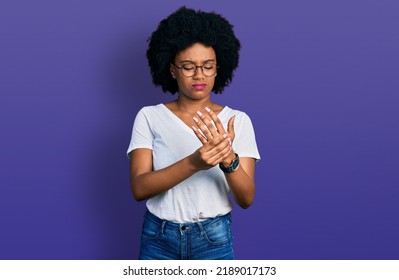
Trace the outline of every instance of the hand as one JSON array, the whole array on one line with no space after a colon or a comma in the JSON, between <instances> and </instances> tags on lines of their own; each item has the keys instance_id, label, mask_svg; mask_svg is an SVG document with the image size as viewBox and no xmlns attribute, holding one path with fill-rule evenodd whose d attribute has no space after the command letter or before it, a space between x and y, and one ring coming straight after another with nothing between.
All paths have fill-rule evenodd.
<instances>
[{"instance_id":1,"label":"hand","mask_svg":"<svg viewBox=\"0 0 399 280\"><path fill-rule=\"evenodd\" d=\"M233 142L235 137L234 126L235 116L231 117L228 122L227 129L227 133L225 130L220 120L214 112L207 107L204 107L208 114L205 114L199 111L197 113L198 116L194 117L194 120L198 128L204 133L198 135L198 131L194 131L200 141L204 144L208 139L212 139L213 135L219 134L224 135L222 134L227 134L231 141L231 145ZM211 132L211 136L209 133L206 132ZM202 130L201 126L202 124Z\"/></svg>"},{"instance_id":2,"label":"hand","mask_svg":"<svg viewBox=\"0 0 399 280\"><path fill-rule=\"evenodd\" d=\"M232 149L232 143L235 137L234 128L234 123L235 115L228 121L228 131L226 132L220 120L213 111L206 107L207 114L198 111L197 116L193 118L195 122L195 126L192 127L194 132L203 145L193 154L195 158L196 166L201 169L208 169L220 163L228 167L235 157L235 155Z\"/></svg>"}]
</instances>

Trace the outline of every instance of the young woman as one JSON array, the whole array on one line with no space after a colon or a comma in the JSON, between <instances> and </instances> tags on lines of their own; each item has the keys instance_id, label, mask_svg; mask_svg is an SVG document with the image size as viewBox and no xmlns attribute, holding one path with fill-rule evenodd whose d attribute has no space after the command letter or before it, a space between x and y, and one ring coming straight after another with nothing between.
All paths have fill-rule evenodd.
<instances>
[{"instance_id":1,"label":"young woman","mask_svg":"<svg viewBox=\"0 0 399 280\"><path fill-rule=\"evenodd\" d=\"M178 95L177 99L168 103L145 107L138 112L133 127L131 141L127 152L130 157L131 188L136 201L147 200L147 211L144 218L139 259L234 259L231 229L231 212L233 205L229 198L229 192L237 204L243 208L247 208L252 204L255 193L254 173L256 160L260 158L258 152L251 120L245 113L211 102L211 92L220 93L231 82L234 71L238 65L240 43L234 34L231 24L219 14L197 11L183 7L178 10L162 21L150 38L147 56L154 84L162 87L163 91Z\"/></svg>"}]
</instances>

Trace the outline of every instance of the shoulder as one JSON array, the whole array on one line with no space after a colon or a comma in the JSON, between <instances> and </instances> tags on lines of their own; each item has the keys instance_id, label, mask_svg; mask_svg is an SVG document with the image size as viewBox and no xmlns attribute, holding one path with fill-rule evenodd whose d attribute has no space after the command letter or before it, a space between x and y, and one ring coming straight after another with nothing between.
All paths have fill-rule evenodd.
<instances>
[{"instance_id":1,"label":"shoulder","mask_svg":"<svg viewBox=\"0 0 399 280\"><path fill-rule=\"evenodd\" d=\"M159 104L155 105L151 105L142 107L138 112L137 115L143 115L148 117L152 115L158 115L160 111L163 111L164 109L164 105L162 104Z\"/></svg>"},{"instance_id":2,"label":"shoulder","mask_svg":"<svg viewBox=\"0 0 399 280\"><path fill-rule=\"evenodd\" d=\"M162 110L163 110L164 104L159 104L155 105L151 105L142 107L139 111L140 112L148 113L155 112Z\"/></svg>"},{"instance_id":3,"label":"shoulder","mask_svg":"<svg viewBox=\"0 0 399 280\"><path fill-rule=\"evenodd\" d=\"M162 105L163 104L157 104L159 105L154 105L142 107L137 113L135 119L135 123L140 124L145 124L143 123L150 124L157 123L161 117L163 115L161 111L163 110Z\"/></svg>"}]
</instances>

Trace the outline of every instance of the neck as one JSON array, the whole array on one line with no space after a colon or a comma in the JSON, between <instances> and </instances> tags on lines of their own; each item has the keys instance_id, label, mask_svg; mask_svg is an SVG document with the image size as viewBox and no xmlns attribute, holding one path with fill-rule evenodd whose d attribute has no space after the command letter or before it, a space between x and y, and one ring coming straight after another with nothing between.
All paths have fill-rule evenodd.
<instances>
[{"instance_id":1,"label":"neck","mask_svg":"<svg viewBox=\"0 0 399 280\"><path fill-rule=\"evenodd\" d=\"M210 99L204 100L187 100L179 97L176 101L176 103L179 109L190 113L195 113L198 111L202 111L207 107L211 109L213 109L214 104Z\"/></svg>"}]
</instances>

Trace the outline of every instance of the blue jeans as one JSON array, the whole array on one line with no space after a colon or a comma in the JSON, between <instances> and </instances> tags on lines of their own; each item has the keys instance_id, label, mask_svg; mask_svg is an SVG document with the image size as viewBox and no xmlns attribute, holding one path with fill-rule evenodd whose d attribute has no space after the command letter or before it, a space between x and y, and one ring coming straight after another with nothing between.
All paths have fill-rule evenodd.
<instances>
[{"instance_id":1,"label":"blue jeans","mask_svg":"<svg viewBox=\"0 0 399 280\"><path fill-rule=\"evenodd\" d=\"M147 210L145 214L141 238L141 245L139 257L140 260L229 260L234 259L231 230L231 213L201 222L191 223L175 223L161 219L152 214Z\"/></svg>"}]
</instances>

